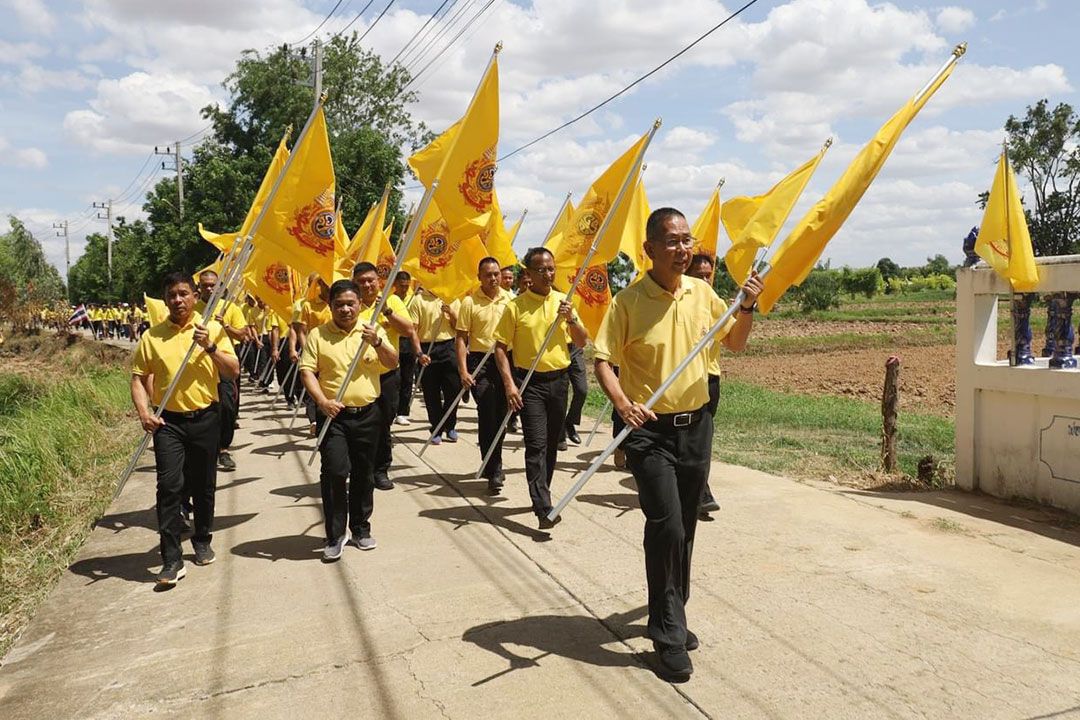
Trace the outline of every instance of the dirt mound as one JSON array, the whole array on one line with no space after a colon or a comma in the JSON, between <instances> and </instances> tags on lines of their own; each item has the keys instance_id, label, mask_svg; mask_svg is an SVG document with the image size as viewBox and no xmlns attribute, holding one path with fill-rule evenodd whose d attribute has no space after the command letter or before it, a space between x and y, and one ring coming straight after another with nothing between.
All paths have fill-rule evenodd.
<instances>
[{"instance_id":1,"label":"dirt mound","mask_svg":"<svg viewBox=\"0 0 1080 720\"><path fill-rule=\"evenodd\" d=\"M8 337L0 347L0 370L16 372L31 370L47 370L51 372L78 371L123 367L129 362L131 351L95 341L76 334L56 334L50 331L14 334Z\"/></svg>"}]
</instances>

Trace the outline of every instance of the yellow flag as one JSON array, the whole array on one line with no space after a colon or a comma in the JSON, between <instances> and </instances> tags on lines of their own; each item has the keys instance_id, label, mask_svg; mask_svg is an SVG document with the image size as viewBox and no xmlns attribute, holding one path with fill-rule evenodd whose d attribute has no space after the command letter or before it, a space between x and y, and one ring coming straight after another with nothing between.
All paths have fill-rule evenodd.
<instances>
[{"instance_id":1,"label":"yellow flag","mask_svg":"<svg viewBox=\"0 0 1080 720\"><path fill-rule=\"evenodd\" d=\"M169 313L166 303L162 300L148 296L144 292L144 303L148 311L150 325L153 326L165 321L168 317Z\"/></svg>"},{"instance_id":2,"label":"yellow flag","mask_svg":"<svg viewBox=\"0 0 1080 720\"><path fill-rule=\"evenodd\" d=\"M262 247L255 246L243 275L244 285L248 293L259 298L281 317L288 319L291 315L291 309L294 293L292 282L292 273L289 266L276 259L271 252Z\"/></svg>"},{"instance_id":3,"label":"yellow flag","mask_svg":"<svg viewBox=\"0 0 1080 720\"><path fill-rule=\"evenodd\" d=\"M567 291L578 270L584 263L595 237L611 210L621 188L639 174L642 153L651 137L651 132L642 136L593 183L574 212L573 216L561 233L548 241L547 246L554 253L556 266L556 286ZM604 234L599 240L596 252L589 262L590 266L605 266L617 256L621 246L623 233L632 204L628 192L612 215Z\"/></svg>"},{"instance_id":4,"label":"yellow flag","mask_svg":"<svg viewBox=\"0 0 1080 720\"><path fill-rule=\"evenodd\" d=\"M771 259L771 269L765 280L764 290L757 300L760 310L766 314L790 286L800 284L809 274L829 241L842 226L882 167L904 130L927 102L950 75L955 65L954 61L937 76L925 92L909 101L883 125L871 140L858 154L842 175L820 201L802 218Z\"/></svg>"},{"instance_id":5,"label":"yellow flag","mask_svg":"<svg viewBox=\"0 0 1080 720\"><path fill-rule=\"evenodd\" d=\"M396 261L396 255L391 242L391 238L393 227L393 220L389 225L378 232L374 241L366 246L356 262L369 262L376 266L376 272L384 284Z\"/></svg>"},{"instance_id":6,"label":"yellow flag","mask_svg":"<svg viewBox=\"0 0 1080 720\"><path fill-rule=\"evenodd\" d=\"M235 240L239 234L237 233L218 233L205 229L201 222L197 226L201 237L223 253L228 253L231 249Z\"/></svg>"},{"instance_id":7,"label":"yellow flag","mask_svg":"<svg viewBox=\"0 0 1080 720\"><path fill-rule=\"evenodd\" d=\"M360 227L346 247L345 255L355 260L367 255L368 245L378 246L385 222L390 192L389 184L384 190L379 202L372 206Z\"/></svg>"},{"instance_id":8,"label":"yellow flag","mask_svg":"<svg viewBox=\"0 0 1080 720\"><path fill-rule=\"evenodd\" d=\"M641 277L652 265L652 261L644 251L646 223L651 212L643 180L639 180L631 200L630 211L621 237L620 250L633 262L637 277Z\"/></svg>"},{"instance_id":9,"label":"yellow flag","mask_svg":"<svg viewBox=\"0 0 1080 720\"><path fill-rule=\"evenodd\" d=\"M721 218L733 244L725 256L726 269L739 286L743 285L749 276L752 264L759 249L770 245L782 227L831 143L827 143L819 153L777 183L765 194L753 197L745 196L733 198L722 205Z\"/></svg>"},{"instance_id":10,"label":"yellow flag","mask_svg":"<svg viewBox=\"0 0 1080 720\"><path fill-rule=\"evenodd\" d=\"M594 339L597 335L601 324L611 302L612 297L609 285L607 269L605 265L595 265L587 268L583 277L576 290L573 301L575 307L583 324Z\"/></svg>"},{"instance_id":11,"label":"yellow flag","mask_svg":"<svg viewBox=\"0 0 1080 720\"><path fill-rule=\"evenodd\" d=\"M572 203L568 197L564 204L560 214L553 224L548 236L545 240L543 246L553 252L556 245L561 242L563 232L572 220L574 213L574 208Z\"/></svg>"},{"instance_id":12,"label":"yellow flag","mask_svg":"<svg viewBox=\"0 0 1080 720\"><path fill-rule=\"evenodd\" d=\"M480 238L486 249L488 255L498 260L501 267L515 266L520 262L513 248L513 240L516 236L521 220L516 223L512 229L508 230L505 225L501 210L495 198L486 228L480 234Z\"/></svg>"},{"instance_id":13,"label":"yellow flag","mask_svg":"<svg viewBox=\"0 0 1080 720\"><path fill-rule=\"evenodd\" d=\"M697 241L693 250L693 254L703 254L715 260L717 253L721 215L720 187L714 189L702 212L691 228L691 234Z\"/></svg>"},{"instance_id":14,"label":"yellow flag","mask_svg":"<svg viewBox=\"0 0 1080 720\"><path fill-rule=\"evenodd\" d=\"M303 273L316 272L328 283L334 280L335 261L344 251L345 238L339 222L335 198L335 179L324 113L319 107L308 131L294 149L294 157L255 239L256 243L279 261Z\"/></svg>"},{"instance_id":15,"label":"yellow flag","mask_svg":"<svg viewBox=\"0 0 1080 720\"><path fill-rule=\"evenodd\" d=\"M1003 152L999 161L974 249L996 271L1011 282L1014 291L1027 292L1035 290L1039 281L1038 270L1035 262L1031 240L1015 177L1005 152Z\"/></svg>"},{"instance_id":16,"label":"yellow flag","mask_svg":"<svg viewBox=\"0 0 1080 720\"><path fill-rule=\"evenodd\" d=\"M425 216L413 222L420 222L415 240L410 247L402 267L409 272L419 284L446 302L466 296L477 284L477 265L488 254L477 234L464 239L456 239L451 235L449 226L443 218L435 202L431 202Z\"/></svg>"},{"instance_id":17,"label":"yellow flag","mask_svg":"<svg viewBox=\"0 0 1080 720\"><path fill-rule=\"evenodd\" d=\"M476 92L463 118L426 147L408 159L409 165L428 189L437 178L440 184L433 195L452 237L467 237L475 235L485 228L493 205L499 125L499 95L497 53L492 59Z\"/></svg>"},{"instance_id":18,"label":"yellow flag","mask_svg":"<svg viewBox=\"0 0 1080 720\"><path fill-rule=\"evenodd\" d=\"M270 164L262 180L239 232L241 237L249 233L263 207L275 181L280 174L290 154L286 144L286 137L291 133L290 129L281 139ZM267 228L264 224L263 229Z\"/></svg>"}]
</instances>

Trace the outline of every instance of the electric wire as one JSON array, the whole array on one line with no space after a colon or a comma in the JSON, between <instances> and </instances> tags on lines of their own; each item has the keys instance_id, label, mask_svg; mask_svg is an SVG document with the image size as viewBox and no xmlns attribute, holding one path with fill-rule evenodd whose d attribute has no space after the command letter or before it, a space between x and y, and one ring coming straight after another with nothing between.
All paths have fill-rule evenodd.
<instances>
[{"instance_id":1,"label":"electric wire","mask_svg":"<svg viewBox=\"0 0 1080 720\"><path fill-rule=\"evenodd\" d=\"M303 38L298 41L289 44L291 47L303 44L304 43L318 32L331 18L337 11L344 0L337 0L337 2L331 10L321 22L310 32Z\"/></svg>"}]
</instances>

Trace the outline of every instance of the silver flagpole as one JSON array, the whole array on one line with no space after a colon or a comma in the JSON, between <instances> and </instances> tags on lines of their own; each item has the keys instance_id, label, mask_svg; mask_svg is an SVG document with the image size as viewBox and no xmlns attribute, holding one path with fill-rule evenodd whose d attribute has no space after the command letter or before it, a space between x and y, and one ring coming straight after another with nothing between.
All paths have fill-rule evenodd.
<instances>
[{"instance_id":1,"label":"silver flagpole","mask_svg":"<svg viewBox=\"0 0 1080 720\"><path fill-rule=\"evenodd\" d=\"M275 407L277 400L281 395L285 387L289 385L291 378L293 378L298 367L298 362L292 363L283 380L280 384L272 399L271 408Z\"/></svg>"},{"instance_id":2,"label":"silver flagpole","mask_svg":"<svg viewBox=\"0 0 1080 720\"><path fill-rule=\"evenodd\" d=\"M554 217L552 224L544 238L543 244L550 240L568 204L570 203L572 195L572 191L568 191L564 200Z\"/></svg>"},{"instance_id":3,"label":"silver flagpole","mask_svg":"<svg viewBox=\"0 0 1080 720\"><path fill-rule=\"evenodd\" d=\"M922 97L944 73L966 53L967 45L966 41L956 45L951 56L943 63L941 67L935 74L919 91L912 99L913 102L918 102Z\"/></svg>"},{"instance_id":4,"label":"silver flagpole","mask_svg":"<svg viewBox=\"0 0 1080 720\"><path fill-rule=\"evenodd\" d=\"M598 415L596 421L593 426L586 441L585 446L590 447L604 416L606 416L610 411L612 404L610 399L608 399L601 411Z\"/></svg>"},{"instance_id":5,"label":"silver flagpole","mask_svg":"<svg viewBox=\"0 0 1080 720\"><path fill-rule=\"evenodd\" d=\"M271 354L267 368L259 378L259 384L261 385L268 380L275 367L275 362ZM283 339L278 345L279 357L284 347L285 339Z\"/></svg>"},{"instance_id":6,"label":"silver flagpole","mask_svg":"<svg viewBox=\"0 0 1080 720\"><path fill-rule=\"evenodd\" d=\"M393 283L415 238L420 223L413 223L409 233L402 242L397 252L397 258L394 266L388 275L379 299L371 316L371 324L375 325L393 288ZM354 356L338 391L335 399L340 402L361 358L369 345L363 340L358 350ZM418 216L423 218L439 184L437 178L426 192L418 210ZM317 454L333 419L328 417L324 423L307 464L311 466Z\"/></svg>"},{"instance_id":7,"label":"silver flagpole","mask_svg":"<svg viewBox=\"0 0 1080 720\"><path fill-rule=\"evenodd\" d=\"M440 315L434 327L433 335L433 339L429 342L427 350L424 354L429 356L434 344L436 343L438 334L441 332L444 316L440 307ZM416 378L413 387L421 382L425 370L427 366L422 366L420 372ZM410 392L410 400L412 395L412 389ZM442 302L443 302L441 298L437 298Z\"/></svg>"},{"instance_id":8,"label":"silver flagpole","mask_svg":"<svg viewBox=\"0 0 1080 720\"><path fill-rule=\"evenodd\" d=\"M296 154L290 153L247 235L235 241L223 268L224 277L220 278L205 306L206 316L212 318L215 307L226 287L234 282L245 266L253 249L252 239L255 235L270 207ZM176 373L167 388L155 413L155 419L159 419L179 380L190 361L197 344L193 341ZM148 446L153 433L146 432L140 444L130 460L122 476L114 493L113 500L121 493L142 454ZM317 101L297 141L298 145L304 139L326 96L320 96Z\"/></svg>"},{"instance_id":9,"label":"silver flagpole","mask_svg":"<svg viewBox=\"0 0 1080 720\"><path fill-rule=\"evenodd\" d=\"M470 389L463 385L455 399L448 407L444 414L419 452L417 457L422 457L449 417L461 400L464 394ZM493 351L494 348L487 350L479 363L472 373L474 376L482 370Z\"/></svg>"},{"instance_id":10,"label":"silver flagpole","mask_svg":"<svg viewBox=\"0 0 1080 720\"><path fill-rule=\"evenodd\" d=\"M600 228L594 236L588 252L566 295L567 301L572 301L577 287L589 266L607 229L612 217L621 203L632 180L636 182L638 173L644 154L661 124L659 117L654 123L634 163L634 171L628 174L622 185L618 194L605 216ZM561 322L561 318L556 316L534 358L518 390L519 393L524 393L535 371L540 359L548 346ZM509 407L488 451L482 461L474 478L478 479L499 441L504 434L514 409Z\"/></svg>"}]
</instances>

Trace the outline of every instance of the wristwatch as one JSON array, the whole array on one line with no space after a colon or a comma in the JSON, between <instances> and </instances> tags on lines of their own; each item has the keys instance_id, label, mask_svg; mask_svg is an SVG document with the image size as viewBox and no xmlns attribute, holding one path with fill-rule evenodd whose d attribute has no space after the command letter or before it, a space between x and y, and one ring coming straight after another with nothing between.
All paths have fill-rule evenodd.
<instances>
[{"instance_id":1,"label":"wristwatch","mask_svg":"<svg viewBox=\"0 0 1080 720\"><path fill-rule=\"evenodd\" d=\"M216 343L210 345L205 348L205 352L209 355L211 355L217 351L217 347Z\"/></svg>"},{"instance_id":2,"label":"wristwatch","mask_svg":"<svg viewBox=\"0 0 1080 720\"><path fill-rule=\"evenodd\" d=\"M393 311L391 307L387 306L385 307L384 307L382 311L384 315L388 317L391 316Z\"/></svg>"},{"instance_id":3,"label":"wristwatch","mask_svg":"<svg viewBox=\"0 0 1080 720\"><path fill-rule=\"evenodd\" d=\"M746 314L752 314L756 309L757 305L756 301L748 308L744 307L740 302L739 307L739 312Z\"/></svg>"}]
</instances>

